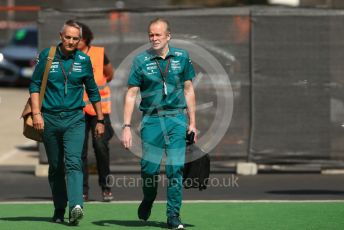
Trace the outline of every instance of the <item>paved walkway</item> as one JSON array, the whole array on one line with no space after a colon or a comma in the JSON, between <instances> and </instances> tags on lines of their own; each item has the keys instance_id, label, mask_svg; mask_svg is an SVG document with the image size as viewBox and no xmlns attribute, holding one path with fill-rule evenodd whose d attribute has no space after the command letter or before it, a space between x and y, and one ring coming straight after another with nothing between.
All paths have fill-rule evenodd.
<instances>
[{"instance_id":1,"label":"paved walkway","mask_svg":"<svg viewBox=\"0 0 344 230\"><path fill-rule=\"evenodd\" d=\"M20 118L21 113L24 106L28 98L29 94L27 88L0 88L0 110L2 115L0 121L0 165L35 165L38 160L38 154L37 149L36 142L30 140L26 138L22 135L22 130L23 122Z\"/></svg>"},{"instance_id":2,"label":"paved walkway","mask_svg":"<svg viewBox=\"0 0 344 230\"><path fill-rule=\"evenodd\" d=\"M26 139L22 134L22 121L19 117L28 97L28 89L0 88L0 109L2 116L0 120L0 183L2 188L0 191L0 202L7 201L34 201L51 200L51 195L48 183L46 177L35 177L33 172L38 161L38 154L36 142ZM200 192L194 189L184 191L184 198L187 200L344 200L344 190L343 175L322 175L318 173L286 174L263 173L256 176L238 176L228 173L212 173L211 178L212 185L207 190ZM133 169L125 165L120 164L112 167L113 187L114 196L116 201L131 200L140 200L142 195L139 174L132 171L137 171L137 164ZM89 197L93 200L101 200L100 191L97 181L97 175L91 175L90 180L91 189ZM158 200L165 200L166 181L163 176L160 183Z\"/></svg>"}]
</instances>

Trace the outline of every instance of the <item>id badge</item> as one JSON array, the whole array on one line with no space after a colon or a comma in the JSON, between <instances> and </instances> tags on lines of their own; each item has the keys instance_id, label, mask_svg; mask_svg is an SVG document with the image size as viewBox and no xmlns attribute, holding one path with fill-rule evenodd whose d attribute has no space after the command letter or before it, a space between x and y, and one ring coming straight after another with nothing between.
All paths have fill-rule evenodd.
<instances>
[{"instance_id":1,"label":"id badge","mask_svg":"<svg viewBox=\"0 0 344 230\"><path fill-rule=\"evenodd\" d=\"M164 81L163 86L164 95L167 95L167 86L165 82Z\"/></svg>"}]
</instances>

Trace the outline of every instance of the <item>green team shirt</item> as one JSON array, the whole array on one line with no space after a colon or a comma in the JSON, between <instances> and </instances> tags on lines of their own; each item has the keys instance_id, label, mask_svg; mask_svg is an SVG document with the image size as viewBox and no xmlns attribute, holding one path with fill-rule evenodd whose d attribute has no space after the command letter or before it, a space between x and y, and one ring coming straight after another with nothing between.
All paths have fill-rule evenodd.
<instances>
[{"instance_id":1,"label":"green team shirt","mask_svg":"<svg viewBox=\"0 0 344 230\"><path fill-rule=\"evenodd\" d=\"M191 61L188 54L185 50L169 46L169 51L165 59L156 56L152 50L147 50L136 56L133 62L129 76L128 83L129 86L136 86L140 88L141 97L140 110L144 112L155 112L158 110L168 110L183 109L187 107L184 92L184 81L191 80L195 77L195 72ZM164 94L163 78L161 72L165 74L166 66L169 63L166 79L167 95ZM157 62L159 63L161 70L160 72Z\"/></svg>"},{"instance_id":2,"label":"green team shirt","mask_svg":"<svg viewBox=\"0 0 344 230\"><path fill-rule=\"evenodd\" d=\"M42 106L46 110L55 112L66 111L70 111L83 108L85 104L83 100L84 88L86 89L90 102L97 102L101 100L98 89L94 79L93 70L89 56L78 50L76 50L73 54L66 56L62 53L58 45L49 73L45 95ZM39 92L48 55L50 48L47 48L41 52L38 58L29 89L30 93ZM65 76L63 73L61 65L62 65L68 78L66 86L67 86L67 91L65 88Z\"/></svg>"}]
</instances>

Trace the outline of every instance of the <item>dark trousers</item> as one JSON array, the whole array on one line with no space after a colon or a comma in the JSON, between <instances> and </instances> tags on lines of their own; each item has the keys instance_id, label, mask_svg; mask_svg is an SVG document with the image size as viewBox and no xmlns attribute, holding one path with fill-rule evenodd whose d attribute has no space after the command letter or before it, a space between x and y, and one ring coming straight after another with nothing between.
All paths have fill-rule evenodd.
<instances>
[{"instance_id":1,"label":"dark trousers","mask_svg":"<svg viewBox=\"0 0 344 230\"><path fill-rule=\"evenodd\" d=\"M88 170L88 161L87 157L88 151L88 141L89 133L91 130L92 142L96 158L98 174L99 175L98 180L99 185L103 191L110 191L111 189L107 184L107 178L110 173L110 165L109 167L110 162L109 155L109 141L112 137L114 135L114 131L111 125L109 114L104 114L105 126L105 131L103 137L95 137L95 129L97 122L97 116L91 116L86 114L85 117L86 125L85 134L85 138L82 156L83 168L84 179L83 184L83 193L87 195L89 188L88 179L89 175Z\"/></svg>"},{"instance_id":2,"label":"dark trousers","mask_svg":"<svg viewBox=\"0 0 344 230\"><path fill-rule=\"evenodd\" d=\"M141 166L142 188L144 196L144 200L151 202L155 200L158 188L158 180L160 172L160 167L164 154L166 153L167 158L165 163L166 175L168 179L167 190L167 208L166 215L168 216L179 215L182 203L182 192L183 188L182 181L183 171L185 159L185 153L186 143L185 139L188 122L185 114L181 113L180 114L161 116L155 115L149 116L145 116L142 118L141 129L142 147L143 153L141 161Z\"/></svg>"},{"instance_id":3,"label":"dark trousers","mask_svg":"<svg viewBox=\"0 0 344 230\"><path fill-rule=\"evenodd\" d=\"M64 209L67 205L67 200L69 204L70 209L76 205L83 205L82 188L83 179L82 170L81 154L83 146L85 125L83 110L54 113L43 112L45 125L44 128L43 139L49 163L49 173L48 177L53 197L55 209Z\"/></svg>"}]
</instances>

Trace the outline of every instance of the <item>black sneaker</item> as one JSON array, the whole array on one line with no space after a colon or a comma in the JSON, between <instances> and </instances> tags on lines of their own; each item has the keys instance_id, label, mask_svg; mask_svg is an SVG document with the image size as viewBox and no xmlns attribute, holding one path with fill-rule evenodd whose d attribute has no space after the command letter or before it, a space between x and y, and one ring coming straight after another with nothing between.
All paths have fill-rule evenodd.
<instances>
[{"instance_id":1,"label":"black sneaker","mask_svg":"<svg viewBox=\"0 0 344 230\"><path fill-rule=\"evenodd\" d=\"M184 229L184 227L181 221L179 216L177 215L172 215L174 216L169 216L167 220L167 222L168 228L172 229L176 229L180 230Z\"/></svg>"},{"instance_id":2,"label":"black sneaker","mask_svg":"<svg viewBox=\"0 0 344 230\"><path fill-rule=\"evenodd\" d=\"M64 219L65 209L55 209L54 212L54 214L52 218L52 221L56 223L63 223L64 221Z\"/></svg>"},{"instance_id":3,"label":"black sneaker","mask_svg":"<svg viewBox=\"0 0 344 230\"><path fill-rule=\"evenodd\" d=\"M104 202L109 202L113 200L113 195L111 191L105 191L102 193L103 201Z\"/></svg>"},{"instance_id":4,"label":"black sneaker","mask_svg":"<svg viewBox=\"0 0 344 230\"><path fill-rule=\"evenodd\" d=\"M80 205L76 205L76 207L75 205L71 211L70 210L69 220L69 224L73 226L74 226L78 225L80 220L82 219L84 214L83 215L83 210L81 206Z\"/></svg>"},{"instance_id":5,"label":"black sneaker","mask_svg":"<svg viewBox=\"0 0 344 230\"><path fill-rule=\"evenodd\" d=\"M138 218L141 220L147 221L151 214L152 204L153 206L153 200L152 202L144 200L143 200L140 205L138 209Z\"/></svg>"}]
</instances>

